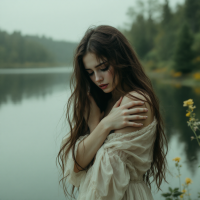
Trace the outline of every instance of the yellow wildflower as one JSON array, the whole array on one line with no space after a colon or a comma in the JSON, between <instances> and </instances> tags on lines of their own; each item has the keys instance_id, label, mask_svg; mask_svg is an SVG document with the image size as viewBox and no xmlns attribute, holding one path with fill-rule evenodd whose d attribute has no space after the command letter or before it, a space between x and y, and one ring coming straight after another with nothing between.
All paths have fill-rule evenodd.
<instances>
[{"instance_id":1,"label":"yellow wildflower","mask_svg":"<svg viewBox=\"0 0 200 200\"><path fill-rule=\"evenodd\" d=\"M189 118L189 121L195 121L195 118Z\"/></svg>"},{"instance_id":2,"label":"yellow wildflower","mask_svg":"<svg viewBox=\"0 0 200 200\"><path fill-rule=\"evenodd\" d=\"M179 162L181 158L179 157L177 157L172 160L175 161Z\"/></svg>"},{"instance_id":3,"label":"yellow wildflower","mask_svg":"<svg viewBox=\"0 0 200 200\"><path fill-rule=\"evenodd\" d=\"M196 106L189 105L189 108L193 110L194 108L195 110Z\"/></svg>"},{"instance_id":4,"label":"yellow wildflower","mask_svg":"<svg viewBox=\"0 0 200 200\"><path fill-rule=\"evenodd\" d=\"M190 112L189 111L186 115L188 118L190 116Z\"/></svg>"},{"instance_id":5,"label":"yellow wildflower","mask_svg":"<svg viewBox=\"0 0 200 200\"><path fill-rule=\"evenodd\" d=\"M184 193L186 193L186 190L184 189L181 191Z\"/></svg>"},{"instance_id":6,"label":"yellow wildflower","mask_svg":"<svg viewBox=\"0 0 200 200\"><path fill-rule=\"evenodd\" d=\"M196 80L200 80L200 72L199 74L198 72L193 75L193 76Z\"/></svg>"},{"instance_id":7,"label":"yellow wildflower","mask_svg":"<svg viewBox=\"0 0 200 200\"><path fill-rule=\"evenodd\" d=\"M194 104L193 99L189 99L183 102L184 103L183 107L190 106L188 105L193 105Z\"/></svg>"},{"instance_id":8,"label":"yellow wildflower","mask_svg":"<svg viewBox=\"0 0 200 200\"><path fill-rule=\"evenodd\" d=\"M180 72L175 72L174 74L173 72L173 77L178 77L182 76L182 73Z\"/></svg>"},{"instance_id":9,"label":"yellow wildflower","mask_svg":"<svg viewBox=\"0 0 200 200\"><path fill-rule=\"evenodd\" d=\"M200 93L200 87L194 87L193 89L196 94L199 95Z\"/></svg>"},{"instance_id":10,"label":"yellow wildflower","mask_svg":"<svg viewBox=\"0 0 200 200\"><path fill-rule=\"evenodd\" d=\"M187 185L192 183L192 180L190 178L186 178L185 181Z\"/></svg>"},{"instance_id":11,"label":"yellow wildflower","mask_svg":"<svg viewBox=\"0 0 200 200\"><path fill-rule=\"evenodd\" d=\"M183 198L183 193L181 196L180 194L180 198Z\"/></svg>"}]
</instances>

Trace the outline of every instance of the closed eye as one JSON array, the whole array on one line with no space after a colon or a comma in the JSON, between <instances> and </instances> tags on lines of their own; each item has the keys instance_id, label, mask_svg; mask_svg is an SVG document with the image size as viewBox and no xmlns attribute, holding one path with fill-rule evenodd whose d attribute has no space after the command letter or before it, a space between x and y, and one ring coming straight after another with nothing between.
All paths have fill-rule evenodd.
<instances>
[{"instance_id":1,"label":"closed eye","mask_svg":"<svg viewBox=\"0 0 200 200\"><path fill-rule=\"evenodd\" d=\"M107 71L108 70L110 66L108 65L104 68L100 70L103 71Z\"/></svg>"},{"instance_id":2,"label":"closed eye","mask_svg":"<svg viewBox=\"0 0 200 200\"><path fill-rule=\"evenodd\" d=\"M104 68L100 70L103 71L107 71L108 70L110 66L108 65ZM94 73L93 71L92 73L87 73L90 75L88 76L92 76Z\"/></svg>"}]
</instances>

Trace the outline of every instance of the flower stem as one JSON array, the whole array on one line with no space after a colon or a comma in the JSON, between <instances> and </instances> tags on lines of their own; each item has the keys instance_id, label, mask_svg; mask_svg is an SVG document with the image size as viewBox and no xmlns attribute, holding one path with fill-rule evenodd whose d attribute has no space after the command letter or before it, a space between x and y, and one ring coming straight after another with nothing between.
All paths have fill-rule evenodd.
<instances>
[{"instance_id":1,"label":"flower stem","mask_svg":"<svg viewBox=\"0 0 200 200\"><path fill-rule=\"evenodd\" d=\"M180 174L180 168L178 164L178 168L179 178L179 186L180 188L179 188L181 192L181 185Z\"/></svg>"},{"instance_id":2,"label":"flower stem","mask_svg":"<svg viewBox=\"0 0 200 200\"><path fill-rule=\"evenodd\" d=\"M191 125L190 126L190 127L195 135L198 143L200 147L200 143L197 136L195 131L193 129Z\"/></svg>"}]
</instances>

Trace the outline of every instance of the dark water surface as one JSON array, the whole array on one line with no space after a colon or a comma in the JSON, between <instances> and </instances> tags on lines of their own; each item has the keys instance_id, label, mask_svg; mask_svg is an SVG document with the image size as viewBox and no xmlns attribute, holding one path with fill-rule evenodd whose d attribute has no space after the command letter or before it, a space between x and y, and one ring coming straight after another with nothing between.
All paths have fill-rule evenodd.
<instances>
[{"instance_id":1,"label":"dark water surface","mask_svg":"<svg viewBox=\"0 0 200 200\"><path fill-rule=\"evenodd\" d=\"M67 126L65 120L65 115L66 103L70 93L69 85L70 75L70 70L63 68L55 69L36 69L16 71L10 70L5 71L0 70L0 161L1 165L0 170L0 200L60 200L65 199L63 192L58 183L59 176L55 161L59 148L61 140L67 131ZM181 182L183 183L186 177L191 178L193 182L190 186L191 197L196 199L197 193L200 189L199 183L200 177L200 168L197 167L200 165L200 148L195 141L191 141L190 138L193 134L186 122L188 119L185 115L186 109L183 105L183 101L192 98L197 108L195 112L200 119L200 88L181 87L180 85L166 85L159 81L152 80L153 85L160 102L162 112L166 126L166 132L169 143L169 152L167 157L169 165L169 169L172 175L168 174L167 179L171 187L179 187L179 180L175 176L177 172L174 163L173 158L178 156L181 157ZM160 194L155 192L155 187L152 186L155 200L163 199ZM169 186L167 183L162 185L163 192L166 192Z\"/></svg>"}]
</instances>

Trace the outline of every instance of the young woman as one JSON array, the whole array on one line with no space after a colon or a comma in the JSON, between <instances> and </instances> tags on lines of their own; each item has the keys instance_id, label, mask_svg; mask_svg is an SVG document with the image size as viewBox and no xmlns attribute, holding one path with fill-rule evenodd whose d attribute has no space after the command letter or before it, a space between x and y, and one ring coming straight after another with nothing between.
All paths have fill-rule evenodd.
<instances>
[{"instance_id":1,"label":"young woman","mask_svg":"<svg viewBox=\"0 0 200 200\"><path fill-rule=\"evenodd\" d=\"M74 69L70 84L73 85L72 93L68 101L67 110L67 117L70 127L70 131L63 139L57 158L62 170L62 182L65 194L67 195L67 183L72 183L72 195L76 186L79 191L78 200L146 200L152 200L150 176L156 184L159 190L163 179L166 181L165 177L166 167L167 141L164 133L163 122L159 109L159 103L153 90L150 80L146 75L133 49L128 41L121 32L112 26L100 25L102 26L92 27L87 30L76 50L74 58Z\"/></svg>"}]
</instances>

